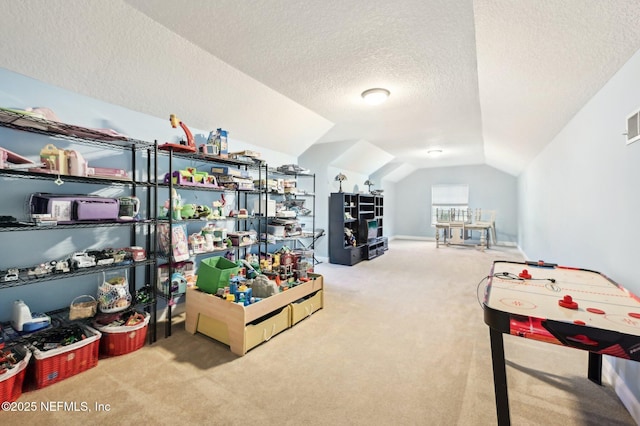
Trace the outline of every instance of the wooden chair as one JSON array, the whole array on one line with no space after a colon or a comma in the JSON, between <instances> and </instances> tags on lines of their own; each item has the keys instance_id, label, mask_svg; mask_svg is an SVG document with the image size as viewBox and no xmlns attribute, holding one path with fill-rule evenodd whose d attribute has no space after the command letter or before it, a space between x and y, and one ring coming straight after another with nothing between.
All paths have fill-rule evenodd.
<instances>
[{"instance_id":1,"label":"wooden chair","mask_svg":"<svg viewBox=\"0 0 640 426\"><path fill-rule=\"evenodd\" d=\"M469 238L468 232L465 228L465 225L471 223L472 219L472 213L470 209L451 209L450 215L451 217L448 230L451 244L463 244L465 240Z\"/></svg>"},{"instance_id":2,"label":"wooden chair","mask_svg":"<svg viewBox=\"0 0 640 426\"><path fill-rule=\"evenodd\" d=\"M489 210L475 209L475 224L483 226L489 226L491 234L492 244L497 244L497 238L495 226L496 210Z\"/></svg>"}]
</instances>

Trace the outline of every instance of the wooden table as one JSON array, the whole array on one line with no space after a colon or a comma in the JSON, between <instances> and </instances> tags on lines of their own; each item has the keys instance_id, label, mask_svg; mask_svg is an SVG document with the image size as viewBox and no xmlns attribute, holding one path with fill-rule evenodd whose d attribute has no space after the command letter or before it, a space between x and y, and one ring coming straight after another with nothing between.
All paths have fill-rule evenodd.
<instances>
[{"instance_id":1,"label":"wooden table","mask_svg":"<svg viewBox=\"0 0 640 426\"><path fill-rule=\"evenodd\" d=\"M450 230L463 231L469 230L470 231L480 231L480 243L478 246L483 250L490 247L490 237L489 233L492 225L483 223L467 223L445 222L436 222L436 247L439 247L440 243L440 230L443 230L443 243L446 245L454 244L455 245L473 245L464 242L462 239L452 239L450 237L448 242L448 235Z\"/></svg>"}]
</instances>

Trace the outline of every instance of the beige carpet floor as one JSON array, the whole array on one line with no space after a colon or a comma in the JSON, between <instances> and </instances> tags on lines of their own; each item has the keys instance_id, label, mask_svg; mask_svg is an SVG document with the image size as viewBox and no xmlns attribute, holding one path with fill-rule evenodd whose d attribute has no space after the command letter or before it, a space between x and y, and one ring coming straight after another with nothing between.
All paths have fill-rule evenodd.
<instances>
[{"instance_id":1,"label":"beige carpet floor","mask_svg":"<svg viewBox=\"0 0 640 426\"><path fill-rule=\"evenodd\" d=\"M483 312L477 300L477 285L489 272L494 259L522 260L516 249L499 247L482 252L472 247L436 247L434 242L394 240L385 256L350 267L322 263L315 269L325 277L325 308L240 358L232 354L226 346L202 335L190 335L184 331L183 317L175 318L173 336L164 339L162 326L158 326L159 341L128 355L100 360L97 367L46 388L24 393L19 402L57 401L86 403L91 412L44 412L0 413L0 424L34 424L67 425L92 423L121 425L146 424L273 425L496 425L488 326L483 323ZM505 335L505 345L512 425L635 425L609 384L597 386L586 379L587 353L581 351ZM95 411L96 403L110 410Z\"/></svg>"}]
</instances>

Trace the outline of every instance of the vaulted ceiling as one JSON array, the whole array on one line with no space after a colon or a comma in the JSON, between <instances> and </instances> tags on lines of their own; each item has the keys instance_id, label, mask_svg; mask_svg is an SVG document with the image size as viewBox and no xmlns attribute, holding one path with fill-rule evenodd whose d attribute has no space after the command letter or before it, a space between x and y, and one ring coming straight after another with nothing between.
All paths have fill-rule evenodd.
<instances>
[{"instance_id":1,"label":"vaulted ceiling","mask_svg":"<svg viewBox=\"0 0 640 426\"><path fill-rule=\"evenodd\" d=\"M421 168L485 163L517 176L576 113L640 47L640 3L636 0L401 0L305 0L130 0L95 3L74 0L28 1L8 3L0 20L6 42L0 49L0 66L143 112L163 117L174 110L196 127L213 128L223 120L237 138L297 156L314 143L368 143L382 151L385 161ZM375 108L362 103L361 92L373 86L391 90L389 101ZM444 152L435 159L425 152L435 146Z\"/></svg>"}]
</instances>

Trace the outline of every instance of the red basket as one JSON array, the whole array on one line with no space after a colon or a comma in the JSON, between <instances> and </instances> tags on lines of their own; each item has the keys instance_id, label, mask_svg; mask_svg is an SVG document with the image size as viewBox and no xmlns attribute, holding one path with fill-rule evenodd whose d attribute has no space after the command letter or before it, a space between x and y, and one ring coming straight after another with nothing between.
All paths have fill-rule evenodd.
<instances>
[{"instance_id":1,"label":"red basket","mask_svg":"<svg viewBox=\"0 0 640 426\"><path fill-rule=\"evenodd\" d=\"M23 388L23 383L27 366L31 357L31 352L25 349L24 348L25 355L23 359L14 366L14 368L0 375L0 402L12 402L17 400L21 396Z\"/></svg>"},{"instance_id":2,"label":"red basket","mask_svg":"<svg viewBox=\"0 0 640 426\"><path fill-rule=\"evenodd\" d=\"M100 355L107 357L123 355L137 350L144 346L150 317L149 313L145 313L145 319L138 324L131 326L100 326L94 325L102 334L102 338L100 342Z\"/></svg>"},{"instance_id":3,"label":"red basket","mask_svg":"<svg viewBox=\"0 0 640 426\"><path fill-rule=\"evenodd\" d=\"M70 345L47 351L33 350L35 360L32 370L34 384L36 389L45 387L87 370L88 369L96 366L98 362L99 344L101 337L101 333L89 327L84 327L87 332L87 337L83 340Z\"/></svg>"}]
</instances>

